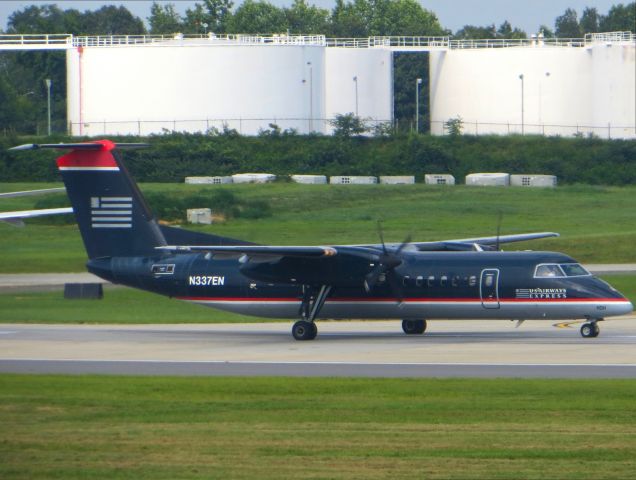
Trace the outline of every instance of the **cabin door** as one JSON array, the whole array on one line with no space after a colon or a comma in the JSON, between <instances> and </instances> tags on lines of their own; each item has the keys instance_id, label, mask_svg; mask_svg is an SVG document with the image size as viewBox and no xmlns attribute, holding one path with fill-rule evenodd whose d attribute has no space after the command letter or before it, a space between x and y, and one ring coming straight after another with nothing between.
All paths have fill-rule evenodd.
<instances>
[{"instance_id":1,"label":"cabin door","mask_svg":"<svg viewBox=\"0 0 636 480\"><path fill-rule=\"evenodd\" d=\"M481 272L480 291L482 306L487 309L499 309L500 307L498 287L499 273L499 269L486 269Z\"/></svg>"}]
</instances>

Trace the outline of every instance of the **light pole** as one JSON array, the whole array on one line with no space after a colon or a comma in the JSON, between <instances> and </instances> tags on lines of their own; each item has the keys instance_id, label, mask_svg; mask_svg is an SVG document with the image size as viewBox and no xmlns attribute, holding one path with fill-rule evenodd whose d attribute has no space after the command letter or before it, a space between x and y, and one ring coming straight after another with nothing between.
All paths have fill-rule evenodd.
<instances>
[{"instance_id":1,"label":"light pole","mask_svg":"<svg viewBox=\"0 0 636 480\"><path fill-rule=\"evenodd\" d=\"M519 78L521 81L521 131L522 135L524 135L524 75L520 73Z\"/></svg>"},{"instance_id":2,"label":"light pole","mask_svg":"<svg viewBox=\"0 0 636 480\"><path fill-rule=\"evenodd\" d=\"M51 136L51 83L52 85L51 79L45 79L45 83L47 88L47 106L48 128L48 136Z\"/></svg>"},{"instance_id":3,"label":"light pole","mask_svg":"<svg viewBox=\"0 0 636 480\"><path fill-rule=\"evenodd\" d=\"M355 84L355 114L357 118L358 116L358 77L354 75L353 80Z\"/></svg>"},{"instance_id":4,"label":"light pole","mask_svg":"<svg viewBox=\"0 0 636 480\"><path fill-rule=\"evenodd\" d=\"M542 113L542 101L543 103L542 97L543 83L541 78L540 77L539 86L539 122L542 126L543 131L545 134L545 126L543 122ZM550 72L545 72L545 78L549 78L550 76Z\"/></svg>"},{"instance_id":5,"label":"light pole","mask_svg":"<svg viewBox=\"0 0 636 480\"><path fill-rule=\"evenodd\" d=\"M309 67L309 105L310 109L309 128L309 133L313 132L313 67L311 62L306 62Z\"/></svg>"},{"instance_id":6,"label":"light pole","mask_svg":"<svg viewBox=\"0 0 636 480\"><path fill-rule=\"evenodd\" d=\"M422 79L417 77L416 82L415 90L416 98L416 133L419 133L419 102L420 86L422 83Z\"/></svg>"}]
</instances>

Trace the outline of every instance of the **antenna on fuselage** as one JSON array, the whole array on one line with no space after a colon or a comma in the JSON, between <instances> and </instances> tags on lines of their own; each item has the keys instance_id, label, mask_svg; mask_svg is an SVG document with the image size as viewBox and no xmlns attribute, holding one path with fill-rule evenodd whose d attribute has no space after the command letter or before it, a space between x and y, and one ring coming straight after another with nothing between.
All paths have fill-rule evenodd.
<instances>
[{"instance_id":1,"label":"antenna on fuselage","mask_svg":"<svg viewBox=\"0 0 636 480\"><path fill-rule=\"evenodd\" d=\"M500 251L500 237L502 218L502 211L498 211L498 217L496 231L496 251Z\"/></svg>"}]
</instances>

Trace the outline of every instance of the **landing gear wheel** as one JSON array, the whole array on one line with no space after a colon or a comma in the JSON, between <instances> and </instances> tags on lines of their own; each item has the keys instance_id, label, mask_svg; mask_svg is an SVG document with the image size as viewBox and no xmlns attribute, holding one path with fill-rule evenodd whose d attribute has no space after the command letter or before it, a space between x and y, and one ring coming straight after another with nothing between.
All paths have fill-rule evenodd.
<instances>
[{"instance_id":1,"label":"landing gear wheel","mask_svg":"<svg viewBox=\"0 0 636 480\"><path fill-rule=\"evenodd\" d=\"M580 332L583 338L594 338L598 336L600 332L600 329L596 322L592 322L590 323L586 323L581 326Z\"/></svg>"},{"instance_id":2,"label":"landing gear wheel","mask_svg":"<svg viewBox=\"0 0 636 480\"><path fill-rule=\"evenodd\" d=\"M302 321L297 321L292 328L292 334L295 339L300 341L303 340L312 340L316 338L318 332L317 327L314 322Z\"/></svg>"},{"instance_id":3,"label":"landing gear wheel","mask_svg":"<svg viewBox=\"0 0 636 480\"><path fill-rule=\"evenodd\" d=\"M402 320L402 328L405 334L423 334L426 329L427 325L426 320Z\"/></svg>"}]
</instances>

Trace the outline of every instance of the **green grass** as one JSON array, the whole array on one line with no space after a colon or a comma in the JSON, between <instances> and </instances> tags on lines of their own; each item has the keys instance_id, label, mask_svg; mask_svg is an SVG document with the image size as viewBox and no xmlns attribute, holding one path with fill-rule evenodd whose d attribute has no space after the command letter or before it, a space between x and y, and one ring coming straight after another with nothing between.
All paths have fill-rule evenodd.
<instances>
[{"instance_id":1,"label":"green grass","mask_svg":"<svg viewBox=\"0 0 636 480\"><path fill-rule=\"evenodd\" d=\"M106 288L103 300L65 300L61 291L4 293L0 294L0 323L39 323L58 324L62 323L93 324L155 324L178 323L231 323L268 321L260 318L243 316L185 302L138 290L124 287L120 288Z\"/></svg>"},{"instance_id":2,"label":"green grass","mask_svg":"<svg viewBox=\"0 0 636 480\"><path fill-rule=\"evenodd\" d=\"M296 478L365 479L383 478L474 479L632 479L636 465L636 382L632 380L514 380L215 378L193 378L0 375L0 479L78 478L139 479L209 478L290 479Z\"/></svg>"},{"instance_id":3,"label":"green grass","mask_svg":"<svg viewBox=\"0 0 636 480\"><path fill-rule=\"evenodd\" d=\"M565 252L583 263L618 263L635 261L633 246L636 242L636 187L565 186L554 189L443 187L421 185L403 186L376 185L362 186L299 185L286 183L267 185L197 186L178 184L144 184L142 190L156 192L193 192L213 188L227 188L242 200L265 200L271 205L273 216L256 220L234 219L221 224L193 229L269 244L340 244L377 242L376 220L382 218L386 241L400 242L409 234L418 241L494 235L498 213L503 213L502 234L538 231L555 231L562 234L562 238L517 244L509 249L547 249ZM76 226L59 226L32 224L22 229L0 224L0 246L5 255L0 267L0 273L17 272L82 271L86 258ZM2 210L30 208L38 197L24 197L2 201ZM6 191L49 187L57 184L3 184L0 189Z\"/></svg>"},{"instance_id":4,"label":"green grass","mask_svg":"<svg viewBox=\"0 0 636 480\"><path fill-rule=\"evenodd\" d=\"M64 300L62 291L4 293L0 293L0 323L77 323L98 324L195 323L236 323L272 321L268 319L243 316L188 303L146 292L123 287L106 289L102 300ZM604 277L608 281L636 304L636 275L617 275Z\"/></svg>"}]
</instances>

